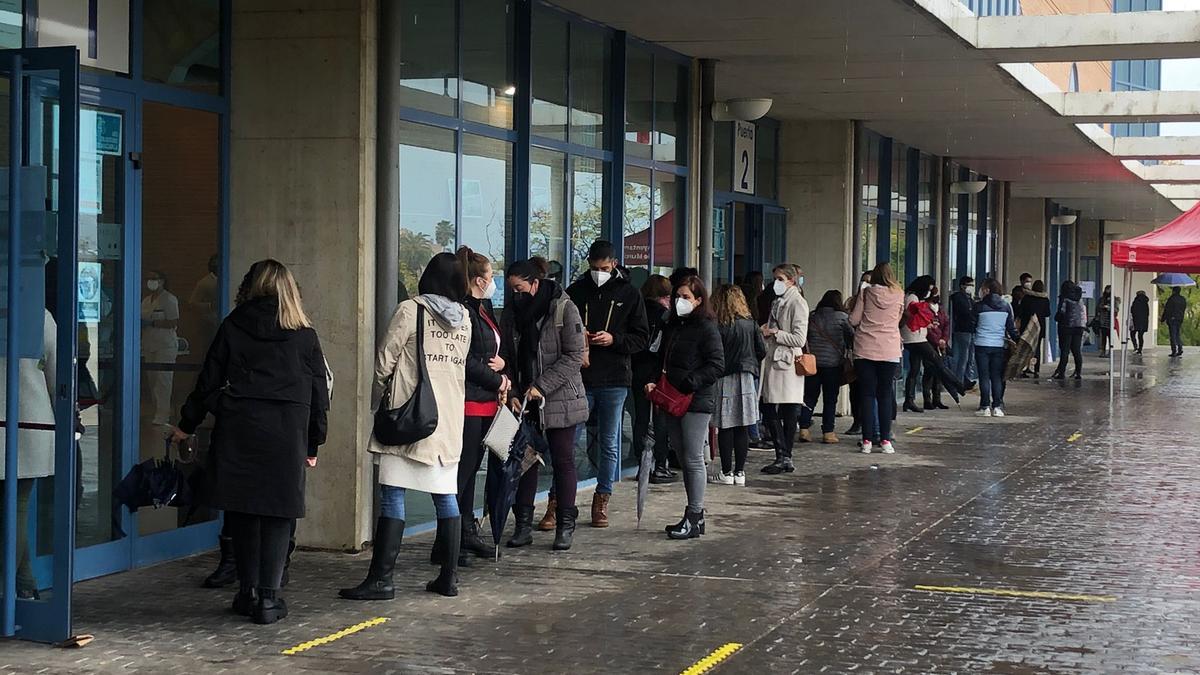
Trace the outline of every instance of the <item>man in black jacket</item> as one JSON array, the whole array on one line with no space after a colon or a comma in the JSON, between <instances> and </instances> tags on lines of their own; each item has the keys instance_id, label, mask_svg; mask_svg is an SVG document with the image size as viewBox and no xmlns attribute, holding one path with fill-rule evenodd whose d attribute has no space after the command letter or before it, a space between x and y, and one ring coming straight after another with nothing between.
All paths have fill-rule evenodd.
<instances>
[{"instance_id":1,"label":"man in black jacket","mask_svg":"<svg viewBox=\"0 0 1200 675\"><path fill-rule=\"evenodd\" d=\"M592 416L595 422L599 454L597 484L591 511L592 527L608 527L607 505L614 484L620 480L622 414L631 383L631 356L648 348L648 332L646 310L639 292L629 282L628 276L619 269L613 244L599 239L590 248L588 258L590 270L568 288L567 292L580 311L587 334L588 350L582 375Z\"/></svg>"},{"instance_id":2,"label":"man in black jacket","mask_svg":"<svg viewBox=\"0 0 1200 675\"><path fill-rule=\"evenodd\" d=\"M952 327L952 344L953 370L958 381L963 382L967 390L973 388L976 375L974 356L974 336L975 328L973 315L975 282L971 276L962 276L959 285L959 290L950 296L950 316Z\"/></svg>"},{"instance_id":3,"label":"man in black jacket","mask_svg":"<svg viewBox=\"0 0 1200 675\"><path fill-rule=\"evenodd\" d=\"M1165 303L1161 321L1167 325L1171 347L1170 357L1179 357L1183 355L1183 346L1181 334L1182 325L1186 315L1187 307L1187 300L1182 296L1180 287L1173 287L1172 294Z\"/></svg>"}]
</instances>

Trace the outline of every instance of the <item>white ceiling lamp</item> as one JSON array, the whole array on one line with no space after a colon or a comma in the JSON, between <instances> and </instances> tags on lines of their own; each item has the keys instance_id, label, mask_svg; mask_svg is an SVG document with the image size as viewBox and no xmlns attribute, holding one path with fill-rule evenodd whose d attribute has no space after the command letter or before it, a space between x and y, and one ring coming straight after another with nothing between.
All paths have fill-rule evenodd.
<instances>
[{"instance_id":1,"label":"white ceiling lamp","mask_svg":"<svg viewBox=\"0 0 1200 675\"><path fill-rule=\"evenodd\" d=\"M983 191L987 185L987 181L955 181L950 184L950 194L955 195L974 195Z\"/></svg>"},{"instance_id":2,"label":"white ceiling lamp","mask_svg":"<svg viewBox=\"0 0 1200 675\"><path fill-rule=\"evenodd\" d=\"M752 121L763 117L768 113L773 103L773 99L767 98L737 98L724 101L717 101L712 104L711 113L714 121Z\"/></svg>"},{"instance_id":3,"label":"white ceiling lamp","mask_svg":"<svg viewBox=\"0 0 1200 675\"><path fill-rule=\"evenodd\" d=\"M1050 224L1058 226L1071 225L1075 224L1078 219L1078 215L1074 214L1070 214L1066 215L1058 215L1050 218Z\"/></svg>"}]
</instances>

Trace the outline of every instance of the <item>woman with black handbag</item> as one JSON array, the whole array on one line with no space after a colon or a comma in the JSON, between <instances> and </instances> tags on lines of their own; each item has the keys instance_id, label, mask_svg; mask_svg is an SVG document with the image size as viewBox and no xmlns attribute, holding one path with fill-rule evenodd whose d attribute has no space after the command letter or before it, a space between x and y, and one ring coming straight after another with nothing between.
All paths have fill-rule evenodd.
<instances>
[{"instance_id":1,"label":"woman with black handbag","mask_svg":"<svg viewBox=\"0 0 1200 675\"><path fill-rule=\"evenodd\" d=\"M567 550L572 546L578 511L576 504L577 479L574 454L577 425L587 422L589 412L581 371L585 349L585 334L579 311L557 282L545 277L538 261L526 260L513 263L505 273L512 300L501 318L502 356L506 362L513 388L520 396L512 401L514 410L519 409L519 401L525 401L527 410L536 407L539 425L549 445L554 473L555 535L552 550ZM538 465L534 464L520 479L513 510L515 518L514 534L506 545L514 548L532 545L534 505L538 481Z\"/></svg>"},{"instance_id":2,"label":"woman with black handbag","mask_svg":"<svg viewBox=\"0 0 1200 675\"><path fill-rule=\"evenodd\" d=\"M683 518L678 523L664 528L669 538L679 540L695 538L705 534L704 496L706 479L704 449L711 417L717 404L717 382L725 372L724 348L722 339L709 303L707 290L700 278L692 275L676 285L672 298L670 318L664 331L662 373L658 383L647 384L644 389L651 401L668 413L667 427L671 445L676 451L683 466L683 477L687 500Z\"/></svg>"},{"instance_id":3,"label":"woman with black handbag","mask_svg":"<svg viewBox=\"0 0 1200 675\"><path fill-rule=\"evenodd\" d=\"M216 417L212 443L215 467L213 505L223 510L232 535L240 586L232 608L259 623L268 624L287 616L287 606L279 595L294 519L304 517L305 466L316 466L317 449L326 438L328 401L327 371L319 339L302 307L299 290L289 270L276 260L255 262L248 276L251 281L245 298L221 325L206 357L194 390L183 406L181 423L170 434L174 443L188 439L210 413Z\"/></svg>"},{"instance_id":4,"label":"woman with black handbag","mask_svg":"<svg viewBox=\"0 0 1200 675\"><path fill-rule=\"evenodd\" d=\"M377 457L381 494L380 513L375 532L371 563L365 580L356 587L342 589L339 594L346 599L377 600L394 598L393 572L405 526L405 495L408 488L430 493L437 513L435 552L441 570L438 577L426 585L426 590L449 597L457 596L457 572L461 542L461 520L457 497L458 466L462 450L465 397L465 365L470 346L472 325L466 308L461 304L466 286L463 269L454 255L445 251L432 257L418 283L419 296L400 302L380 343L376 359L373 400L380 401L368 450Z\"/></svg>"}]
</instances>

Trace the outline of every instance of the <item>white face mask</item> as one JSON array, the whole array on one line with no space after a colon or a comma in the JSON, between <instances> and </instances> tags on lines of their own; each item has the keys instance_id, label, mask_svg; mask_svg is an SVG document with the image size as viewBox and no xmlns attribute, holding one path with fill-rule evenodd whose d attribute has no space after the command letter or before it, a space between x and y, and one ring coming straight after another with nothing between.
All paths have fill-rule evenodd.
<instances>
[{"instance_id":1,"label":"white face mask","mask_svg":"<svg viewBox=\"0 0 1200 675\"><path fill-rule=\"evenodd\" d=\"M590 273L596 286L598 287L602 286L612 278L612 274L609 272L597 270L592 270Z\"/></svg>"},{"instance_id":2,"label":"white face mask","mask_svg":"<svg viewBox=\"0 0 1200 675\"><path fill-rule=\"evenodd\" d=\"M864 281L860 283L860 290L864 290L870 287L871 287L871 283L868 281Z\"/></svg>"},{"instance_id":3,"label":"white face mask","mask_svg":"<svg viewBox=\"0 0 1200 675\"><path fill-rule=\"evenodd\" d=\"M494 297L497 290L497 286L494 278L489 280L488 285L483 289L484 298L490 298Z\"/></svg>"},{"instance_id":4,"label":"white face mask","mask_svg":"<svg viewBox=\"0 0 1200 675\"><path fill-rule=\"evenodd\" d=\"M776 279L773 284L773 290L776 296L782 296L787 291L788 287L785 281Z\"/></svg>"},{"instance_id":5,"label":"white face mask","mask_svg":"<svg viewBox=\"0 0 1200 675\"><path fill-rule=\"evenodd\" d=\"M935 313L937 313L939 309L939 303L930 303L930 309Z\"/></svg>"},{"instance_id":6,"label":"white face mask","mask_svg":"<svg viewBox=\"0 0 1200 675\"><path fill-rule=\"evenodd\" d=\"M675 302L675 307L677 315L681 317L688 316L694 310L694 306L690 300L683 298L677 298Z\"/></svg>"},{"instance_id":7,"label":"white face mask","mask_svg":"<svg viewBox=\"0 0 1200 675\"><path fill-rule=\"evenodd\" d=\"M973 296L975 292L975 286L971 285L965 287L965 291L969 296Z\"/></svg>"},{"instance_id":8,"label":"white face mask","mask_svg":"<svg viewBox=\"0 0 1200 675\"><path fill-rule=\"evenodd\" d=\"M1026 289L1031 289L1033 284L1032 281L1027 281L1022 284L1022 286Z\"/></svg>"},{"instance_id":9,"label":"white face mask","mask_svg":"<svg viewBox=\"0 0 1200 675\"><path fill-rule=\"evenodd\" d=\"M146 282L147 289L153 292L158 291L161 287L161 280L151 279Z\"/></svg>"}]
</instances>

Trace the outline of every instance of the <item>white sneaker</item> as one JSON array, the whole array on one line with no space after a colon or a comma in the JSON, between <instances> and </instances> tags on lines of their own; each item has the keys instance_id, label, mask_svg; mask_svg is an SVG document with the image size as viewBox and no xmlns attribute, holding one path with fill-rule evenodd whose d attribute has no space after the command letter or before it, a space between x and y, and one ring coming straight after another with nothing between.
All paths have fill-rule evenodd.
<instances>
[{"instance_id":1,"label":"white sneaker","mask_svg":"<svg viewBox=\"0 0 1200 675\"><path fill-rule=\"evenodd\" d=\"M733 484L739 486L746 486L746 476L744 471L740 471L733 474Z\"/></svg>"},{"instance_id":2,"label":"white sneaker","mask_svg":"<svg viewBox=\"0 0 1200 675\"><path fill-rule=\"evenodd\" d=\"M871 454L872 450L872 442L863 440L860 444L860 449L863 454Z\"/></svg>"},{"instance_id":3,"label":"white sneaker","mask_svg":"<svg viewBox=\"0 0 1200 675\"><path fill-rule=\"evenodd\" d=\"M1001 418L1005 417L1005 413L1003 409L998 407L992 409L992 416Z\"/></svg>"},{"instance_id":4,"label":"white sneaker","mask_svg":"<svg viewBox=\"0 0 1200 675\"><path fill-rule=\"evenodd\" d=\"M981 417L992 417L992 410L989 408L982 408L976 411L975 415Z\"/></svg>"},{"instance_id":5,"label":"white sneaker","mask_svg":"<svg viewBox=\"0 0 1200 675\"><path fill-rule=\"evenodd\" d=\"M885 454L895 454L895 448L890 440L885 440L881 442L881 451Z\"/></svg>"},{"instance_id":6,"label":"white sneaker","mask_svg":"<svg viewBox=\"0 0 1200 675\"><path fill-rule=\"evenodd\" d=\"M733 485L735 481L733 474L725 474L719 470L718 472L709 476L708 481L709 483L714 484Z\"/></svg>"}]
</instances>

